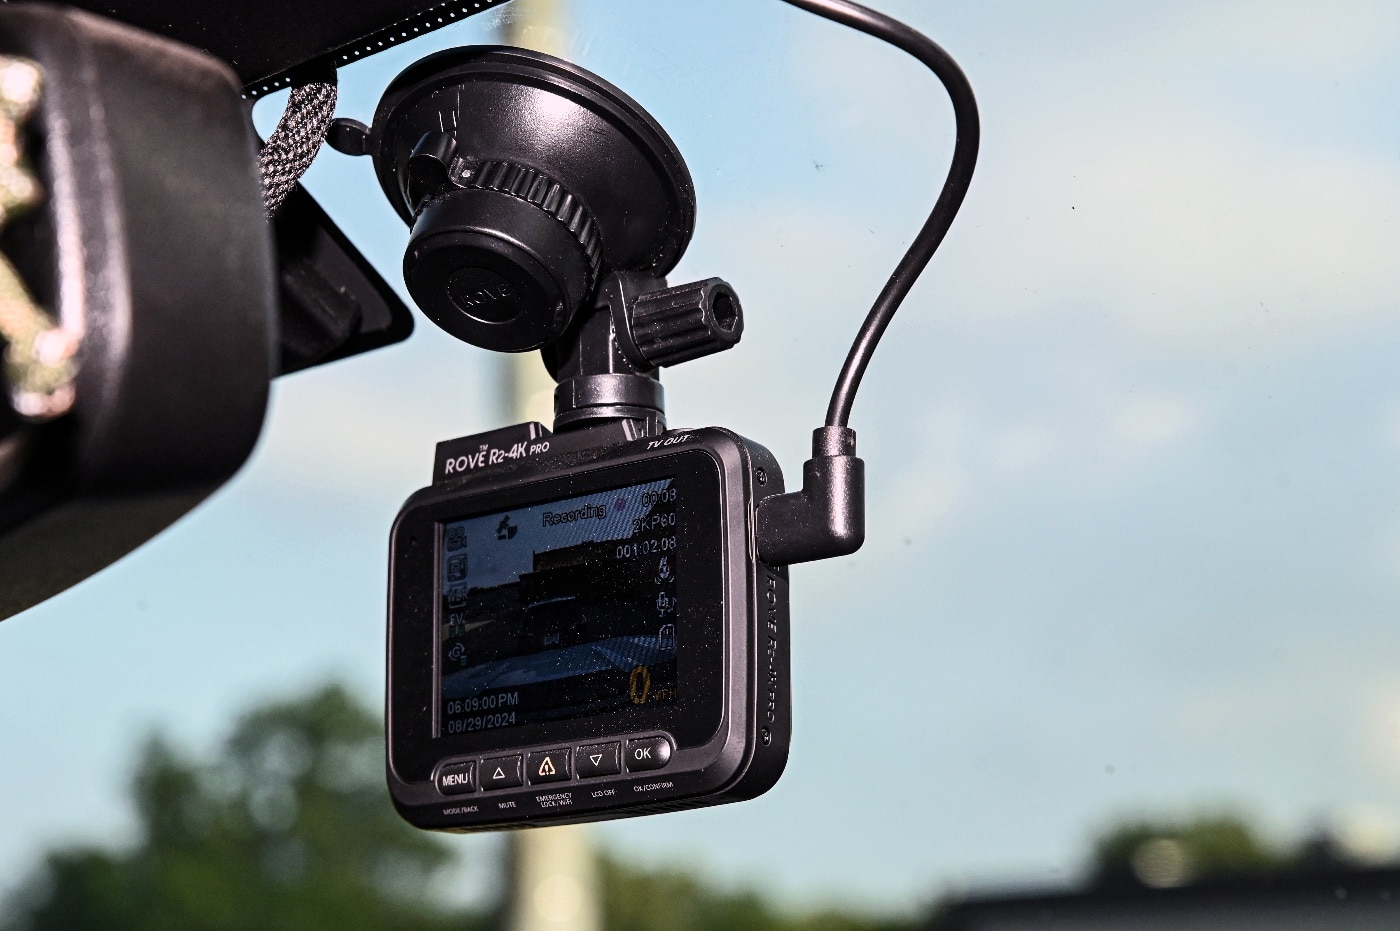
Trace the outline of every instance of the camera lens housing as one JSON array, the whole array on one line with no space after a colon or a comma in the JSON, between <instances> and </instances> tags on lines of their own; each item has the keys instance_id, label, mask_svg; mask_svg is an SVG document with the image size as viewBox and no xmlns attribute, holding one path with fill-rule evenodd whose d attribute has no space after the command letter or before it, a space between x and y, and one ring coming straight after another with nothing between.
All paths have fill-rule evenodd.
<instances>
[{"instance_id":1,"label":"camera lens housing","mask_svg":"<svg viewBox=\"0 0 1400 931\"><path fill-rule=\"evenodd\" d=\"M582 248L566 227L528 202L492 190L466 189L430 201L416 220L404 262L405 281L414 300L432 321L459 339L492 351L517 351L543 346L561 334L593 285L593 272Z\"/></svg>"},{"instance_id":2,"label":"camera lens housing","mask_svg":"<svg viewBox=\"0 0 1400 931\"><path fill-rule=\"evenodd\" d=\"M656 121L624 93L590 72L547 55L515 48L486 46L454 49L426 58L399 75L386 91L362 148L374 157L377 175L394 208L413 228L403 267L409 292L427 316L450 334L483 348L514 353L538 349L561 337L606 273L639 271L660 279L677 264L693 233L695 210L694 186L678 149Z\"/></svg>"}]
</instances>

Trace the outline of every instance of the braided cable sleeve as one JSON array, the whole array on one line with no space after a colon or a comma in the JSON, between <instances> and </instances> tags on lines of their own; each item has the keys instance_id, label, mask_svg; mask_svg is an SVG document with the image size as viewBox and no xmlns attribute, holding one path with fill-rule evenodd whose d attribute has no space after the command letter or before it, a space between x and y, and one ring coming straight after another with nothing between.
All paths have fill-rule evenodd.
<instances>
[{"instance_id":1,"label":"braided cable sleeve","mask_svg":"<svg viewBox=\"0 0 1400 931\"><path fill-rule=\"evenodd\" d=\"M337 85L335 71L330 71L328 77L295 85L291 90L284 113L262 149L259 164L264 190L264 206L268 217L273 217L311 164L320 148L333 117L337 99Z\"/></svg>"}]
</instances>

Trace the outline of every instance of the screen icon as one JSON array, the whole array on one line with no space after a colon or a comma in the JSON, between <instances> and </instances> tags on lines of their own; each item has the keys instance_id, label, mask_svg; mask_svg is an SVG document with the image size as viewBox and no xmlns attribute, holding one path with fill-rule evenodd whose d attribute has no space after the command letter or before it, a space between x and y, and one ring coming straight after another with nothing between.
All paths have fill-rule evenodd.
<instances>
[{"instance_id":1,"label":"screen icon","mask_svg":"<svg viewBox=\"0 0 1400 931\"><path fill-rule=\"evenodd\" d=\"M447 561L447 580L450 582L458 582L467 579L468 563L467 556L464 554L459 555L450 557Z\"/></svg>"}]
</instances>

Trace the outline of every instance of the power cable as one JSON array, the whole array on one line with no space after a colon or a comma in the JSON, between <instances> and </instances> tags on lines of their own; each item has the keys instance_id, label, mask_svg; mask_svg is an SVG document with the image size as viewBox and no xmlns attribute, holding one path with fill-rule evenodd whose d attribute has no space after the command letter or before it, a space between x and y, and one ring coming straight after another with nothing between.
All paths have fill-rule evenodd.
<instances>
[{"instance_id":1,"label":"power cable","mask_svg":"<svg viewBox=\"0 0 1400 931\"><path fill-rule=\"evenodd\" d=\"M956 140L950 169L933 211L868 313L843 366L829 404L826 423L830 427L847 427L856 394L876 347L895 314L940 245L961 206L973 176L979 146L980 124L974 93L965 75L949 54L926 36L892 18L848 0L783 0L793 6L864 33L898 47L923 63L939 78L952 100L955 122Z\"/></svg>"}]
</instances>

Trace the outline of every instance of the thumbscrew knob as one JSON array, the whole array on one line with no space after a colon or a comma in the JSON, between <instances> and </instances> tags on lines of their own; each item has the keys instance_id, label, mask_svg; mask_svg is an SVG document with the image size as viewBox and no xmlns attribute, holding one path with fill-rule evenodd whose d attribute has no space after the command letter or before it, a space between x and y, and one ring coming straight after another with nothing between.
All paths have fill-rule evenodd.
<instances>
[{"instance_id":1,"label":"thumbscrew knob","mask_svg":"<svg viewBox=\"0 0 1400 931\"><path fill-rule=\"evenodd\" d=\"M734 289L720 278L711 279L648 293L635 299L628 312L632 342L647 365L654 367L672 366L731 348L739 342L743 329L742 307Z\"/></svg>"}]
</instances>

